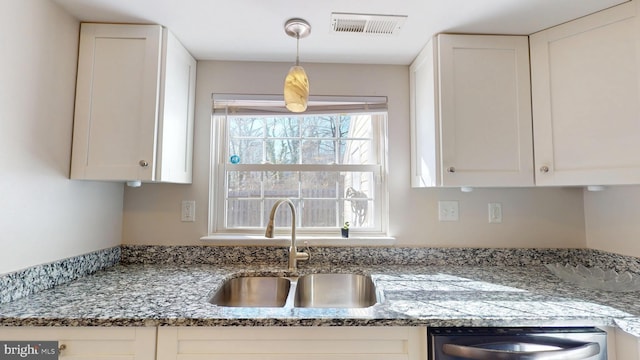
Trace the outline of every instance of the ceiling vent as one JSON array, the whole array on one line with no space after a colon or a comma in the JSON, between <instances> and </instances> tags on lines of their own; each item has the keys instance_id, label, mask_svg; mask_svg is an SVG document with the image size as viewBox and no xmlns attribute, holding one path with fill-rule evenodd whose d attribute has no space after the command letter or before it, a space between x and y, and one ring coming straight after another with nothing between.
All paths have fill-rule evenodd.
<instances>
[{"instance_id":1,"label":"ceiling vent","mask_svg":"<svg viewBox=\"0 0 640 360\"><path fill-rule=\"evenodd\" d=\"M364 14L342 13L332 13L331 18L331 23L333 31L337 33L365 34L368 35L397 35L407 18L407 16L397 15L372 15Z\"/></svg>"}]
</instances>

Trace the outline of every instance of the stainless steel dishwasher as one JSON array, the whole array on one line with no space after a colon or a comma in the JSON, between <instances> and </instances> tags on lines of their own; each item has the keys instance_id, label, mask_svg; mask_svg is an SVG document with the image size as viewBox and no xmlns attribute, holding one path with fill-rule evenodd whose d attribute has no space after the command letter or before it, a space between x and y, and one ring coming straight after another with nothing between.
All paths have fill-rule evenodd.
<instances>
[{"instance_id":1,"label":"stainless steel dishwasher","mask_svg":"<svg viewBox=\"0 0 640 360\"><path fill-rule=\"evenodd\" d=\"M465 327L453 328L428 328L427 334L429 346L428 355L428 360L575 360L607 360L606 332L593 327L537 328L473 328Z\"/></svg>"}]
</instances>

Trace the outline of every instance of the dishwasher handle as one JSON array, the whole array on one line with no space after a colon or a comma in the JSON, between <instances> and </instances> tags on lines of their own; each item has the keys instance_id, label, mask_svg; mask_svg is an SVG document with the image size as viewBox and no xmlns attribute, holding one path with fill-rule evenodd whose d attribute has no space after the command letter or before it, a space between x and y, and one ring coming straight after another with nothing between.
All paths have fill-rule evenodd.
<instances>
[{"instance_id":1,"label":"dishwasher handle","mask_svg":"<svg viewBox=\"0 0 640 360\"><path fill-rule=\"evenodd\" d=\"M557 350L516 352L503 350L485 349L476 347L451 344L443 344L443 352L447 355L455 356L473 360L579 360L586 359L600 353L600 345L597 343L587 343L580 346Z\"/></svg>"}]
</instances>

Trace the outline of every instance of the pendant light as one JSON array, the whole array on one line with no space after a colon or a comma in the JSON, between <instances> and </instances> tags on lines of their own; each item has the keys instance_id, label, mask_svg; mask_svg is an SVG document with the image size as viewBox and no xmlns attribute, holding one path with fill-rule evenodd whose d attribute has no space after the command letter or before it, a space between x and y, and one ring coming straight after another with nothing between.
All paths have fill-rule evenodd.
<instances>
[{"instance_id":1,"label":"pendant light","mask_svg":"<svg viewBox=\"0 0 640 360\"><path fill-rule=\"evenodd\" d=\"M305 20L298 18L292 18L286 22L284 28L286 33L290 36L296 38L296 61L295 65L291 67L285 79L284 88L284 94L285 106L289 111L298 113L306 111L309 93L309 80L303 67L299 65L299 39L308 36L311 30L310 24Z\"/></svg>"}]
</instances>

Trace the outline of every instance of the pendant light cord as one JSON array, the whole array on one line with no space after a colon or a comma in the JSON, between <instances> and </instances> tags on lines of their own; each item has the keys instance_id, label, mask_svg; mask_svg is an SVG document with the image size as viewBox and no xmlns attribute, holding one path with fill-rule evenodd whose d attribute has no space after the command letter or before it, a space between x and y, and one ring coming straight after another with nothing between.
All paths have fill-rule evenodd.
<instances>
[{"instance_id":1,"label":"pendant light cord","mask_svg":"<svg viewBox=\"0 0 640 360\"><path fill-rule=\"evenodd\" d=\"M296 66L299 66L299 41L300 37L298 33L296 36L296 45L297 43L296 50Z\"/></svg>"}]
</instances>

